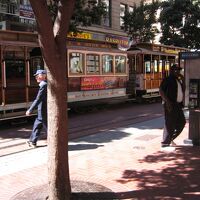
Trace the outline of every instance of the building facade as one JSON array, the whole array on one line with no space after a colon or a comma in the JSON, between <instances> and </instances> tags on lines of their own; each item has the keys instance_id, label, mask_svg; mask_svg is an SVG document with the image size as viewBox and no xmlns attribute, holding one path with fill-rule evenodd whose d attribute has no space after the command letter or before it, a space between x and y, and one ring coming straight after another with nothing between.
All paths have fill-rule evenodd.
<instances>
[{"instance_id":1,"label":"building facade","mask_svg":"<svg viewBox=\"0 0 200 200\"><path fill-rule=\"evenodd\" d=\"M28 0L0 0L0 29L4 30L27 31L33 32L36 31L36 25L32 9ZM102 1L106 4L107 10L107 15L103 18L99 24L95 24L89 27L79 27L83 31L94 33L101 33L99 34L105 33L117 36L122 36L127 37L127 35L123 29L123 21L122 17L123 17L126 10L131 12L135 3L138 4L141 0L98 0ZM113 38L116 40L119 38Z\"/></svg>"},{"instance_id":2,"label":"building facade","mask_svg":"<svg viewBox=\"0 0 200 200\"><path fill-rule=\"evenodd\" d=\"M29 2L28 0L1 0L0 3L0 29L2 30L6 30L25 31L29 31L33 32L36 28L36 25L33 12Z\"/></svg>"}]
</instances>

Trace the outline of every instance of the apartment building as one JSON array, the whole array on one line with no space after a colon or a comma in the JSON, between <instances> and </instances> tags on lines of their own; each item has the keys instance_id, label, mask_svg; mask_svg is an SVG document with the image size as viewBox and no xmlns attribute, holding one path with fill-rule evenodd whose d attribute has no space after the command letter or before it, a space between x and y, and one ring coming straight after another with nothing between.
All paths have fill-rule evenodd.
<instances>
[{"instance_id":1,"label":"apartment building","mask_svg":"<svg viewBox=\"0 0 200 200\"><path fill-rule=\"evenodd\" d=\"M86 38L92 38L90 39L94 41L94 40L104 42L117 43L119 46L119 48L123 48L125 49L129 48L130 42L130 40L128 36L124 31L123 26L123 21L122 17L124 16L126 10L127 11L131 12L133 11L133 7L135 3L137 4L141 1L139 0L102 0L106 5L106 7L107 15L102 19L100 24L93 24L92 26L88 27L80 27L80 28L83 32L80 37L83 39Z\"/></svg>"},{"instance_id":2,"label":"apartment building","mask_svg":"<svg viewBox=\"0 0 200 200\"><path fill-rule=\"evenodd\" d=\"M95 24L89 27L79 27L84 32L81 36L79 35L83 40L85 36L88 39L88 33L90 38L100 40L103 38L110 41L122 43L128 43L128 38L127 34L123 31L123 22L122 18L126 10L131 12L133 9L134 3L138 4L141 0L97 0L102 1L106 4L107 15L103 18L99 24ZM36 25L32 9L28 0L0 0L0 29L4 30L27 31L32 31L30 32L36 31ZM72 33L69 37L73 37ZM109 37L106 37L105 34L108 36L109 33Z\"/></svg>"},{"instance_id":3,"label":"apartment building","mask_svg":"<svg viewBox=\"0 0 200 200\"><path fill-rule=\"evenodd\" d=\"M7 30L26 31L33 31L36 29L36 25L33 12L29 2L28 0L1 0L0 3L0 29L3 30Z\"/></svg>"}]
</instances>

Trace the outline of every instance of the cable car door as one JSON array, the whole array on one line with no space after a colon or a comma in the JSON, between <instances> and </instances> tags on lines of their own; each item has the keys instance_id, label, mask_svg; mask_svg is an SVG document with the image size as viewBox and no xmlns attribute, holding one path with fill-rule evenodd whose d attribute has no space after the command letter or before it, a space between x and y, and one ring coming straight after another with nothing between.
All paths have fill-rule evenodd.
<instances>
[{"instance_id":1,"label":"cable car door","mask_svg":"<svg viewBox=\"0 0 200 200\"><path fill-rule=\"evenodd\" d=\"M19 59L7 59L3 61L4 82L3 84L4 95L4 102L5 106L7 104L21 103L26 102L26 71L25 64L24 60Z\"/></svg>"},{"instance_id":2,"label":"cable car door","mask_svg":"<svg viewBox=\"0 0 200 200\"><path fill-rule=\"evenodd\" d=\"M4 105L9 104L21 103L26 102L26 72L25 61L21 59L7 59L2 62L3 70L4 76L3 74L4 79L3 88L4 92L4 96L3 100Z\"/></svg>"},{"instance_id":3,"label":"cable car door","mask_svg":"<svg viewBox=\"0 0 200 200\"><path fill-rule=\"evenodd\" d=\"M144 89L147 91L151 89L152 87L152 72L151 61L149 60L147 61L145 61L144 66L145 64L144 69Z\"/></svg>"}]
</instances>

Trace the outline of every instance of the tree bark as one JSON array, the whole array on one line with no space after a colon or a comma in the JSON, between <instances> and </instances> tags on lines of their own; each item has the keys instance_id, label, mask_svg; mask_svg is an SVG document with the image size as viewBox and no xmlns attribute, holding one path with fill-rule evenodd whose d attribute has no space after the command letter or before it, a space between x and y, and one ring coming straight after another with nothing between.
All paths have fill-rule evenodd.
<instances>
[{"instance_id":1,"label":"tree bark","mask_svg":"<svg viewBox=\"0 0 200 200\"><path fill-rule=\"evenodd\" d=\"M52 76L51 73L48 73L48 161L49 195L49 200L69 200L71 191L69 175L68 158L68 144L67 121L67 99L66 95L67 93L66 70L60 70L65 69L66 65L58 61L56 63L52 63L53 66L59 67L59 73Z\"/></svg>"}]
</instances>

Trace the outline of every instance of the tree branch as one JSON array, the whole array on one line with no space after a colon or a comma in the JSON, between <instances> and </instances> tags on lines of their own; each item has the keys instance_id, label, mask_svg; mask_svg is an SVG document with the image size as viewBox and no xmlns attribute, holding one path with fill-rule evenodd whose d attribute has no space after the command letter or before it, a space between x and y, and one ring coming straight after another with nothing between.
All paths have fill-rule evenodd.
<instances>
[{"instance_id":1,"label":"tree branch","mask_svg":"<svg viewBox=\"0 0 200 200\"><path fill-rule=\"evenodd\" d=\"M46 0L40 0L38 1L34 0L30 0L31 5L37 22L38 34L40 46L43 48L48 48L52 53L55 49L55 44L53 32L53 24L49 11ZM44 57L46 56L43 53Z\"/></svg>"},{"instance_id":2,"label":"tree branch","mask_svg":"<svg viewBox=\"0 0 200 200\"><path fill-rule=\"evenodd\" d=\"M54 25L53 29L54 33L54 36L60 38L66 37L67 31L68 33L69 25L70 21L74 11L75 1L76 0L60 0L58 6L58 11L56 19Z\"/></svg>"},{"instance_id":3,"label":"tree branch","mask_svg":"<svg viewBox=\"0 0 200 200\"><path fill-rule=\"evenodd\" d=\"M58 3L58 11L55 17L55 21L53 25L53 20L48 7L47 0L30 0L31 5L37 22L38 27L39 41L43 54L45 61L48 62L47 57L44 51L43 50L44 48L51 52L51 55L57 55L57 51L66 48L66 39L70 21L71 18L74 10L75 0L59 0ZM51 62L50 60L49 63Z\"/></svg>"}]
</instances>

